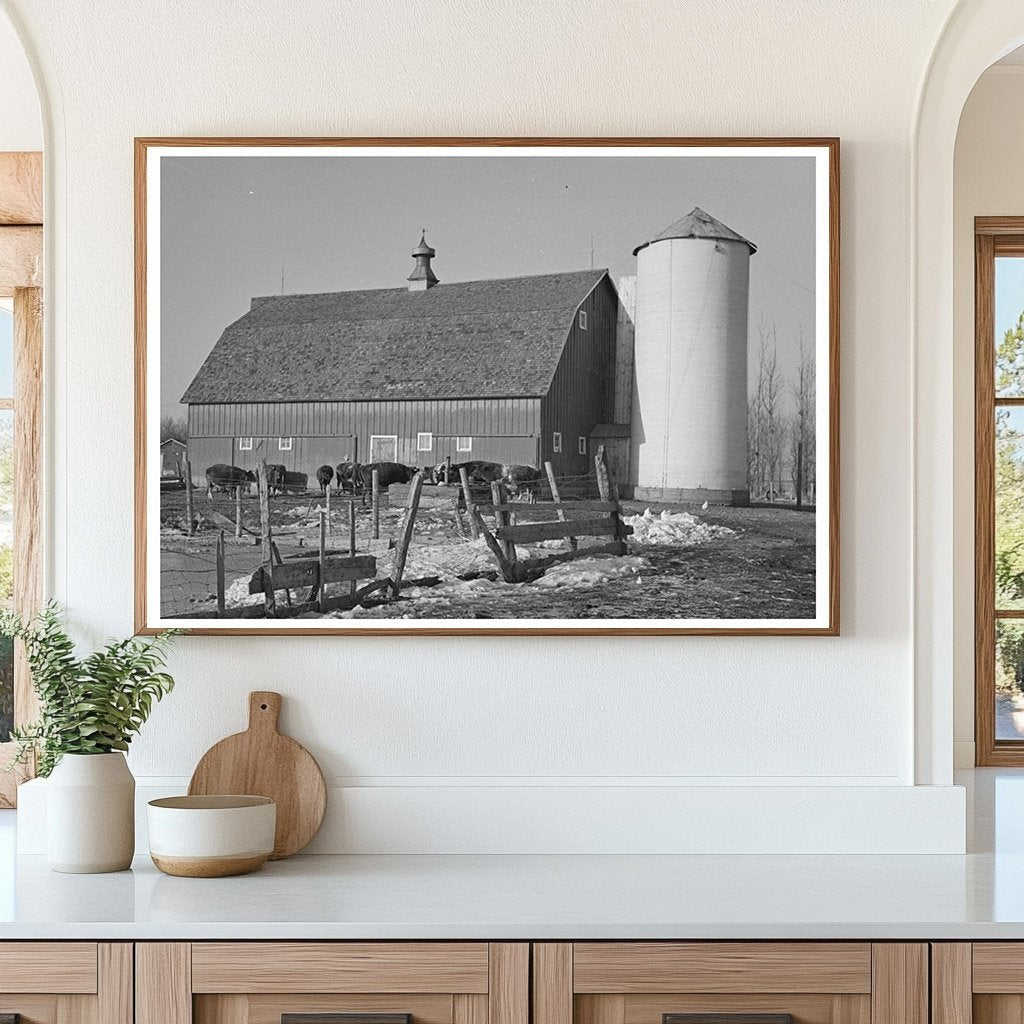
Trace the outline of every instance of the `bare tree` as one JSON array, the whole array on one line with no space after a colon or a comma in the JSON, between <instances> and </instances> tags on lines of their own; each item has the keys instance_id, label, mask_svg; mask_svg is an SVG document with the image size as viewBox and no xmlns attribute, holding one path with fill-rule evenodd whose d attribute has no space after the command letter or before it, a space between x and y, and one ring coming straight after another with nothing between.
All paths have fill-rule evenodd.
<instances>
[{"instance_id":1,"label":"bare tree","mask_svg":"<svg viewBox=\"0 0 1024 1024\"><path fill-rule=\"evenodd\" d=\"M187 444L188 436L188 432L187 423L184 418L174 416L170 414L163 415L160 423L161 443L171 439L175 439Z\"/></svg>"},{"instance_id":2,"label":"bare tree","mask_svg":"<svg viewBox=\"0 0 1024 1024\"><path fill-rule=\"evenodd\" d=\"M794 494L798 505L807 500L812 504L815 500L815 465L816 461L815 440L815 399L816 383L814 353L801 329L799 333L799 359L796 380L793 386L793 399L795 411L790 432L792 478Z\"/></svg>"},{"instance_id":3,"label":"bare tree","mask_svg":"<svg viewBox=\"0 0 1024 1024\"><path fill-rule=\"evenodd\" d=\"M787 424L782 402L784 387L778 364L776 323L762 316L758 329L758 368L755 390L748 400L748 488L752 498L774 501L783 489L785 442Z\"/></svg>"}]
</instances>

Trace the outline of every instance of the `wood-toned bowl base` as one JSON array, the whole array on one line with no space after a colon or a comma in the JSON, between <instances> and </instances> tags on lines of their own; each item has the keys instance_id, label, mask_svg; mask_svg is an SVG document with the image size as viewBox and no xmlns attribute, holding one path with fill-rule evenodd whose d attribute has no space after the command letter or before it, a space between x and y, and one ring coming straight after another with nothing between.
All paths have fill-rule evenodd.
<instances>
[{"instance_id":1,"label":"wood-toned bowl base","mask_svg":"<svg viewBox=\"0 0 1024 1024\"><path fill-rule=\"evenodd\" d=\"M154 864L164 873L174 876L198 878L228 877L252 872L262 866L268 858L268 854L258 854L249 856L233 858L222 857L202 858L171 857L151 855Z\"/></svg>"}]
</instances>

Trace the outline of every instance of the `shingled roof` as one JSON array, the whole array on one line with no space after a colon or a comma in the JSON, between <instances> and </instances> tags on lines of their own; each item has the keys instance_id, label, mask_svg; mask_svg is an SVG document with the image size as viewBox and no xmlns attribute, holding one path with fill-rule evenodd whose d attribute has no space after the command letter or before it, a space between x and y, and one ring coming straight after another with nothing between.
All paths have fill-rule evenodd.
<instances>
[{"instance_id":1,"label":"shingled roof","mask_svg":"<svg viewBox=\"0 0 1024 1024\"><path fill-rule=\"evenodd\" d=\"M568 273L444 284L416 293L403 288L253 298L251 310L225 329L181 400L187 404L259 402L441 399L543 396L550 386L577 310L607 271L591 270Z\"/></svg>"}]
</instances>

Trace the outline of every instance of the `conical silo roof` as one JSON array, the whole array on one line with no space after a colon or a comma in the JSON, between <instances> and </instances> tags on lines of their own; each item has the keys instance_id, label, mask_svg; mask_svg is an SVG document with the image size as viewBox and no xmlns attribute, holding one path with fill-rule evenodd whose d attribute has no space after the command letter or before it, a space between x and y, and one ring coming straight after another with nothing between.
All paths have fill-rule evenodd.
<instances>
[{"instance_id":1,"label":"conical silo roof","mask_svg":"<svg viewBox=\"0 0 1024 1024\"><path fill-rule=\"evenodd\" d=\"M751 254L757 251L757 246L697 206L692 211L669 226L647 241L632 250L634 256L642 249L654 242L671 239L685 239L689 238L739 241L749 246Z\"/></svg>"}]
</instances>

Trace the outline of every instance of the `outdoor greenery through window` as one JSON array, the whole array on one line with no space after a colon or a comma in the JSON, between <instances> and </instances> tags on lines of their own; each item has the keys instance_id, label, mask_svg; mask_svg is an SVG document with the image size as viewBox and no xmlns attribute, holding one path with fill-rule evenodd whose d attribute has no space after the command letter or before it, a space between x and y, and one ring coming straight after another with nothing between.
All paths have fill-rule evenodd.
<instances>
[{"instance_id":1,"label":"outdoor greenery through window","mask_svg":"<svg viewBox=\"0 0 1024 1024\"><path fill-rule=\"evenodd\" d=\"M10 309L0 307L0 608L11 608L13 601L13 511L14 487L13 454L14 427L13 394L13 315ZM13 724L14 698L14 663L13 640L0 637L0 743L8 741Z\"/></svg>"},{"instance_id":2,"label":"outdoor greenery through window","mask_svg":"<svg viewBox=\"0 0 1024 1024\"><path fill-rule=\"evenodd\" d=\"M1024 740L1024 617L1024 519L1024 257L996 257L994 317L995 329L995 425L995 501L994 546L995 562L996 740Z\"/></svg>"}]
</instances>

